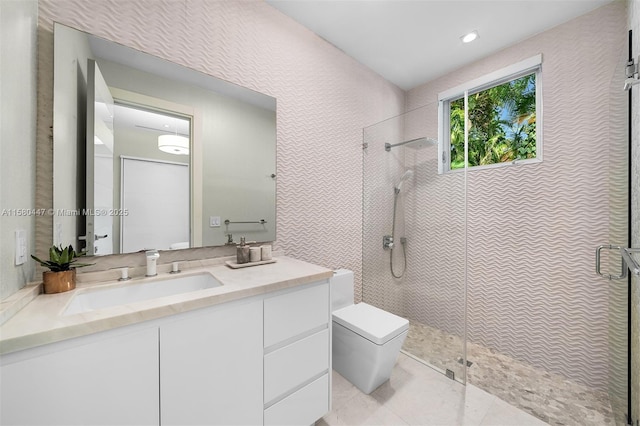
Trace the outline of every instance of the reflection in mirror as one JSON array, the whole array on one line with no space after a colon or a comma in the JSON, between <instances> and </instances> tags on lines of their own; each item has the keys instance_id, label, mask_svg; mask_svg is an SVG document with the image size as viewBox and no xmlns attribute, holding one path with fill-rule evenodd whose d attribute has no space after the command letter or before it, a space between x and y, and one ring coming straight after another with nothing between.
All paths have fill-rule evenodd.
<instances>
[{"instance_id":1,"label":"reflection in mirror","mask_svg":"<svg viewBox=\"0 0 640 426\"><path fill-rule=\"evenodd\" d=\"M115 148L114 125L114 101L109 89L97 65L93 59L87 59L87 131L86 158L94 160L86 162L86 195L85 204L88 211L112 211L114 206L114 181L113 152ZM85 253L98 254L111 254L115 252L113 248L114 215L106 215L84 214L86 234L79 238L85 239Z\"/></svg>"},{"instance_id":2,"label":"reflection in mirror","mask_svg":"<svg viewBox=\"0 0 640 426\"><path fill-rule=\"evenodd\" d=\"M260 242L275 240L275 192L276 116L275 99L158 58L55 23L54 47L54 244L73 244L85 249L88 254L99 255L133 252L151 248L165 250L192 247L223 245L229 241L238 242L241 236Z\"/></svg>"},{"instance_id":3,"label":"reflection in mirror","mask_svg":"<svg viewBox=\"0 0 640 426\"><path fill-rule=\"evenodd\" d=\"M121 215L95 217L96 228L94 254L109 254L107 250L118 253L125 253L143 250L149 247L164 249L188 248L190 239L189 216L189 170L190 120L158 112L154 112L135 106L115 104L113 117L114 131L118 136L115 151L109 152L105 145L95 145L94 163L98 180L101 176L110 176L104 182L94 182L96 207L100 188L106 188L105 183L113 185L105 193L105 204L109 201L116 211L122 211ZM101 158L110 158L111 174L98 172L97 168ZM121 233L108 235L110 226L114 229L121 229ZM101 220L107 223L107 228L100 230L97 223ZM120 159L119 163L113 164L113 156ZM155 232L160 228L164 232Z\"/></svg>"}]
</instances>

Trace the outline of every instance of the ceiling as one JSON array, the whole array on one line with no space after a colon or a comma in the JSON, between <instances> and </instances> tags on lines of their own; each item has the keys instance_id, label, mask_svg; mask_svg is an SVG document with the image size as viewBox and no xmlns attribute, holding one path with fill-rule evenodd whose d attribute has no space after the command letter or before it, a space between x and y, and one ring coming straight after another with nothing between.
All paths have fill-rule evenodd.
<instances>
[{"instance_id":1,"label":"ceiling","mask_svg":"<svg viewBox=\"0 0 640 426\"><path fill-rule=\"evenodd\" d=\"M518 42L590 11L612 1L604 0L385 0L265 0L271 5L301 24L394 84L405 90L411 89ZM462 43L460 37L474 30L478 31L479 39L467 44Z\"/></svg>"},{"instance_id":2,"label":"ceiling","mask_svg":"<svg viewBox=\"0 0 640 426\"><path fill-rule=\"evenodd\" d=\"M190 120L177 117L159 112L155 112L119 104L115 104L111 109L103 103L100 104L96 103L96 113L99 118L113 135L114 129L113 119L117 119L119 129L131 132L150 132L155 136L159 136L165 134L176 134L182 136L189 137L190 129ZM94 139L95 146L93 151L97 155L112 155L114 150L113 145L113 137L114 136L100 138L100 129L95 129L97 141Z\"/></svg>"}]
</instances>

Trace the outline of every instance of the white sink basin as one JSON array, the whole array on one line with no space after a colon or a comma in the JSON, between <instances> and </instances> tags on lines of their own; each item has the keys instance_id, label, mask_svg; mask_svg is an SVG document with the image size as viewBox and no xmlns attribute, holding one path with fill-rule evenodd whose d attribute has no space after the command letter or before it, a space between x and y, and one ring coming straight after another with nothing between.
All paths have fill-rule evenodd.
<instances>
[{"instance_id":1,"label":"white sink basin","mask_svg":"<svg viewBox=\"0 0 640 426\"><path fill-rule=\"evenodd\" d=\"M66 308L64 315L69 315L137 302L143 301L221 286L222 284L209 273L202 273L194 275L190 275L132 284L126 284L116 287L97 289L85 292L77 293Z\"/></svg>"}]
</instances>

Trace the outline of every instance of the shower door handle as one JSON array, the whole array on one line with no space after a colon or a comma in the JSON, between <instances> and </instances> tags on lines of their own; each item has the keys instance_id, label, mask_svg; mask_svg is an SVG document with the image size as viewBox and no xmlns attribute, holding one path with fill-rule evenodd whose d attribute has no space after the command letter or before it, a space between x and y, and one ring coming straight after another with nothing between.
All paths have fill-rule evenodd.
<instances>
[{"instance_id":1,"label":"shower door handle","mask_svg":"<svg viewBox=\"0 0 640 426\"><path fill-rule=\"evenodd\" d=\"M624 249L619 246L607 245L601 245L596 248L596 257L595 261L596 265L596 273L601 276L609 280L618 280L623 279L627 277L627 267L623 253ZM618 252L622 257L621 262L621 270L620 275L615 275L605 274L601 272L601 251L605 248L609 250L614 250Z\"/></svg>"}]
</instances>

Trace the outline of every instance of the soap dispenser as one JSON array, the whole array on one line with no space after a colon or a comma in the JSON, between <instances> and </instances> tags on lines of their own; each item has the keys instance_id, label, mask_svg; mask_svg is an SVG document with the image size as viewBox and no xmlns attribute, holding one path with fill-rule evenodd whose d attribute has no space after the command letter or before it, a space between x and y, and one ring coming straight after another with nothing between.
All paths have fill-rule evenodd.
<instances>
[{"instance_id":1,"label":"soap dispenser","mask_svg":"<svg viewBox=\"0 0 640 426\"><path fill-rule=\"evenodd\" d=\"M245 237L241 237L240 240L240 244L237 248L237 262L238 264L242 264L246 263L250 261L250 246L246 244L246 242Z\"/></svg>"}]
</instances>

